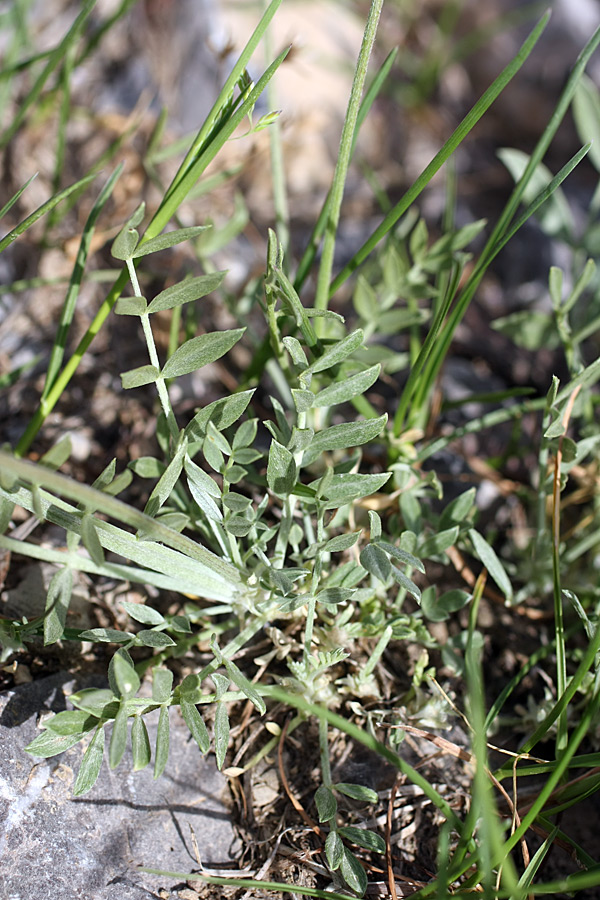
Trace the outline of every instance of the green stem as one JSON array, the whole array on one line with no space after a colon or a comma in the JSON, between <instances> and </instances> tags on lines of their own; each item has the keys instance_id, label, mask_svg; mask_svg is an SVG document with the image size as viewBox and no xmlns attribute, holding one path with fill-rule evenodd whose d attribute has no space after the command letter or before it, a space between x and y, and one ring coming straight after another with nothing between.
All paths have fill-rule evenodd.
<instances>
[{"instance_id":1,"label":"green stem","mask_svg":"<svg viewBox=\"0 0 600 900\"><path fill-rule=\"evenodd\" d=\"M159 375L155 383L162 409L165 416L174 446L179 438L179 431L164 379ZM140 318L151 364L160 371L161 367L148 314L144 314ZM141 290L133 259L126 259L126 265L135 296L141 296Z\"/></svg>"},{"instance_id":2,"label":"green stem","mask_svg":"<svg viewBox=\"0 0 600 900\"><path fill-rule=\"evenodd\" d=\"M289 227L289 214L286 185L285 169L281 136L281 125L278 117L269 127L270 148L271 156L271 173L277 237L284 250L284 271L288 271L287 254L290 236ZM275 110L277 106L277 92L273 78L267 86L267 97L269 110ZM272 28L267 26L264 36L265 52L267 63L272 58L273 50ZM265 12L268 4L264 2Z\"/></svg>"},{"instance_id":3,"label":"green stem","mask_svg":"<svg viewBox=\"0 0 600 900\"><path fill-rule=\"evenodd\" d=\"M322 310L327 309L334 256L336 236L347 173L352 153L353 140L370 57L384 0L372 0L354 77L347 112L344 122L337 161L333 180L330 203L316 290L315 307Z\"/></svg>"}]
</instances>

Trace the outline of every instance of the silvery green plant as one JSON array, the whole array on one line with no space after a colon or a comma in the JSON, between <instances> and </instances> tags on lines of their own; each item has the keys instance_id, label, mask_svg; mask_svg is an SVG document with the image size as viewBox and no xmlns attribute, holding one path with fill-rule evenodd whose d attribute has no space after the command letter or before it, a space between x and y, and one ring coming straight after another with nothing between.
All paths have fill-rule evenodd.
<instances>
[{"instance_id":1,"label":"silvery green plant","mask_svg":"<svg viewBox=\"0 0 600 900\"><path fill-rule=\"evenodd\" d=\"M585 46L540 143L522 167L510 199L477 258L468 251L484 222L456 229L449 214L442 234L433 240L413 206L419 195L523 64L546 26L547 14L409 189L336 276L332 273L344 185L358 135L395 59L392 52L367 85L365 76L383 2L372 1L355 73L332 186L301 259L291 259L276 112L254 120L255 104L287 54L283 50L254 84L246 67L282 0L272 0L152 216L139 204L112 244L112 258L123 267L72 357L65 362L66 343L96 226L122 170L117 167L98 195L85 224L37 410L15 449L0 450L0 547L56 565L42 617L0 620L3 661L32 639L104 642L114 648L104 689L82 690L69 697L74 709L50 717L28 751L46 758L88 741L73 793L81 795L94 785L105 757L117 768L130 741L134 770L153 764L158 778L168 762L171 710L178 708L202 754L212 750L221 769L229 746L231 704L248 699L261 716L273 697L298 711L287 731L311 716L318 720L321 781L314 802L334 883L361 895L367 890L367 873L349 845L380 854L386 849L381 834L343 819L342 798L373 805L378 797L368 786L332 781L328 735L333 726L376 752L413 782L443 814L439 877L423 893L444 896L461 878L466 889L482 884L490 897L497 879L512 897L525 897L544 854L536 856L518 881L510 854L544 805L538 798L519 826L504 834L489 793L486 735L527 665L484 716L480 657L483 637L475 628L483 581L470 592L428 585L423 560L446 564L448 550L459 549L480 561L510 606L516 596L506 566L478 526L474 489L444 504L439 479L421 468L426 459L461 434L423 441L433 388L456 329L491 261L524 222L546 203L590 148L588 143L555 175L539 180L542 156L567 110L600 34ZM248 119L248 132L271 130L277 228L267 235L266 265L260 289L249 285L244 300L261 308L264 332L257 342L240 313L237 327L178 339L181 310L202 308L202 298L224 289L224 275L209 260L206 225L180 228L179 211L224 145ZM77 483L58 472L70 455L69 439L62 439L35 464L22 459L77 370L78 364L110 314L138 318L149 362L121 374L123 391L156 386L158 455L134 460L120 473L113 459L91 486ZM443 699L432 699L428 650L437 648L426 623L444 621L469 605L469 626L443 648L444 659L467 683L476 770L471 808L463 821L434 787L399 756L402 716L383 707L375 716L364 700L381 700L376 669L391 642L405 640L423 647L407 692L398 702L418 722L441 727L449 710ZM599 706L598 679L591 674L600 634L574 594L590 643L569 683L565 678L564 633L557 628L559 696L523 747L527 754L558 720L558 760L533 772L548 777L539 798L548 797L561 780ZM163 614L150 605L121 601L129 628L71 629L67 617L76 571L178 593L184 599L178 614ZM244 386L199 409L185 422L172 402L171 385L252 340L253 360ZM205 274L192 276L149 297L144 291L144 260L185 241L195 248ZM595 362L531 407L546 410L544 452L564 437L560 426L572 391L594 385L600 373ZM93 5L90 0L53 53L27 103L0 137L3 147L12 139L51 73L66 65ZM9 529L15 506L66 531L66 550L20 541ZM56 222L64 202L91 182L90 174L49 199L0 241L0 252L46 213ZM405 369L407 377L390 423L368 397L378 380ZM267 635L273 646L259 658L267 673L257 684L234 661L240 650L252 658L254 641ZM210 646L209 660L176 684L169 660L184 657L191 666L199 639ZM351 317L329 310L329 298L358 269ZM159 357L152 322L157 312L170 314L173 324L167 359ZM584 684L590 698L572 735L567 736L565 707ZM121 498L135 477L152 485L143 511ZM272 414L260 421L253 398L261 376ZM516 415L514 407L465 426L464 433ZM386 345L402 331L410 337L406 354ZM152 748L145 719L158 711L157 740ZM570 295L557 326L568 339ZM555 273L550 286L556 308L561 307L561 286ZM349 700L362 728L339 714ZM392 727L384 744L373 735L382 722ZM0 211L5 215L27 189L25 184ZM378 447L375 466L364 459L369 444ZM312 300L306 286L311 272L317 285ZM366 645L371 653L364 666L356 658ZM141 687L146 675L151 682L150 698ZM155 174L156 157L149 152L148 167ZM461 837L449 853L451 832ZM590 788L584 783L571 802ZM505 765L497 778L513 774ZM261 752L274 749L277 736Z\"/></svg>"}]
</instances>

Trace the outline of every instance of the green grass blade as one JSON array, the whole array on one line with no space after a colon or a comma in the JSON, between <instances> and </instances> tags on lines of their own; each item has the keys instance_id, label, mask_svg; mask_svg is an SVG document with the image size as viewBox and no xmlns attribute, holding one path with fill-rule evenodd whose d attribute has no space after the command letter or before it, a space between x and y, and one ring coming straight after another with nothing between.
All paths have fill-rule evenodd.
<instances>
[{"instance_id":1,"label":"green grass blade","mask_svg":"<svg viewBox=\"0 0 600 900\"><path fill-rule=\"evenodd\" d=\"M263 74L245 101L219 132L213 141L204 151L162 203L149 224L138 246L159 235L202 173L256 102L262 92L289 51L286 47ZM20 457L26 452L46 417L53 408L65 389L78 366L81 359L105 321L128 282L127 270L123 269L74 353L61 372L55 379L47 395L40 404L17 445L16 452Z\"/></svg>"},{"instance_id":2,"label":"green grass blade","mask_svg":"<svg viewBox=\"0 0 600 900\"><path fill-rule=\"evenodd\" d=\"M490 250L490 257L486 261L486 267L498 254L524 224L546 201L570 174L579 163L588 153L592 145L588 143L579 150L561 169L551 181L534 199L510 229Z\"/></svg>"},{"instance_id":3,"label":"green grass blade","mask_svg":"<svg viewBox=\"0 0 600 900\"><path fill-rule=\"evenodd\" d=\"M546 736L550 727L565 710L581 686L589 671L593 670L595 656L600 649L600 628L597 628L594 638L589 644L581 661L576 671L570 680L563 694L558 700L545 718L521 747L519 752L530 753L540 740ZM509 760L498 770L497 777L503 777L504 773L512 768L513 761Z\"/></svg>"},{"instance_id":4,"label":"green grass blade","mask_svg":"<svg viewBox=\"0 0 600 900\"><path fill-rule=\"evenodd\" d=\"M99 511L135 529L151 535L156 540L203 564L231 585L240 584L240 576L236 568L186 536L169 528L159 521L152 519L133 507L104 492L77 482L43 466L17 459L5 451L0 451L0 467L3 472L11 474L26 484L51 491L59 496L67 497L88 508ZM98 521L99 528L106 523Z\"/></svg>"},{"instance_id":5,"label":"green grass blade","mask_svg":"<svg viewBox=\"0 0 600 900\"><path fill-rule=\"evenodd\" d=\"M279 115L269 127L269 137L271 164L271 179L273 199L275 214L275 230L279 242L283 249L283 258L284 274L289 274L288 252L290 236L289 223L289 210L282 140L282 130ZM267 87L267 101L269 110L276 110L278 106L278 100L275 82L272 78ZM273 57L274 52L272 28L267 28L265 32L265 55L267 60Z\"/></svg>"},{"instance_id":6,"label":"green grass blade","mask_svg":"<svg viewBox=\"0 0 600 900\"><path fill-rule=\"evenodd\" d=\"M295 291L300 292L309 273L315 258L320 241L324 232L328 217L331 194L330 190L321 210L309 239L306 248L298 266L294 282ZM394 48L388 55L379 70L376 74L363 99L360 107L353 138L351 156L355 155L354 151L360 130L389 73L398 53L398 48Z\"/></svg>"},{"instance_id":7,"label":"green grass blade","mask_svg":"<svg viewBox=\"0 0 600 900\"><path fill-rule=\"evenodd\" d=\"M99 45L105 35L109 33L113 27L128 11L132 7L139 1L137 0L122 0L120 6L109 16L104 21L90 36L77 59L76 65L79 66L92 54Z\"/></svg>"},{"instance_id":8,"label":"green grass blade","mask_svg":"<svg viewBox=\"0 0 600 900\"><path fill-rule=\"evenodd\" d=\"M285 48L263 74L246 99L206 145L201 144L189 165L185 169L183 164L167 191L159 207L139 244L158 235L170 220L204 171L255 104L264 89L289 52L289 48ZM197 138L192 147L198 146Z\"/></svg>"},{"instance_id":9,"label":"green grass blade","mask_svg":"<svg viewBox=\"0 0 600 900\"><path fill-rule=\"evenodd\" d=\"M22 103L11 124L0 137L0 148L5 148L18 130L26 117L29 110L37 101L49 77L58 67L68 51L69 47L77 40L83 27L97 0L85 0L82 9L63 39L49 55L47 63Z\"/></svg>"},{"instance_id":10,"label":"green grass blade","mask_svg":"<svg viewBox=\"0 0 600 900\"><path fill-rule=\"evenodd\" d=\"M580 744L588 733L592 722L600 709L600 690L597 689L593 697L584 711L578 724L561 754L555 769L550 775L516 829L505 841L502 851L502 855L495 860L496 864L502 864L512 850L522 839L543 808L555 789L562 780L569 766L569 762ZM600 647L600 628L595 642Z\"/></svg>"},{"instance_id":11,"label":"green grass blade","mask_svg":"<svg viewBox=\"0 0 600 900\"><path fill-rule=\"evenodd\" d=\"M431 801L444 815L454 828L461 829L461 822L448 803L422 775L388 747L376 739L373 735L359 727L350 721L324 707L312 703L305 699L302 695L290 693L279 687L273 686L267 686L263 692L265 697L270 697L327 722L334 727L379 755L404 774L411 781L420 788Z\"/></svg>"},{"instance_id":12,"label":"green grass blade","mask_svg":"<svg viewBox=\"0 0 600 900\"><path fill-rule=\"evenodd\" d=\"M7 214L23 193L31 183L37 176L37 173L34 173L25 183L7 202L0 210L0 219L2 219L6 213Z\"/></svg>"},{"instance_id":13,"label":"green grass blade","mask_svg":"<svg viewBox=\"0 0 600 900\"><path fill-rule=\"evenodd\" d=\"M42 401L45 400L58 375L64 356L68 330L71 324L75 310L76 303L84 272L97 220L105 204L111 195L115 185L123 169L121 163L108 180L94 204L85 225L62 311L58 329L52 350L47 371L45 384L42 394Z\"/></svg>"},{"instance_id":14,"label":"green grass blade","mask_svg":"<svg viewBox=\"0 0 600 900\"><path fill-rule=\"evenodd\" d=\"M71 77L74 69L75 55L75 44L70 44L65 55L60 77L60 85L61 99L58 118L56 148L52 188L55 193L60 189L62 177L65 168L66 134L71 108ZM55 211L53 211L46 223L46 236L54 224L55 216Z\"/></svg>"},{"instance_id":15,"label":"green grass blade","mask_svg":"<svg viewBox=\"0 0 600 900\"><path fill-rule=\"evenodd\" d=\"M281 4L282 0L272 0L235 64L206 119L196 136L172 183L167 192L165 202L169 199L172 192L176 191L192 167L194 167L199 157L204 153L209 136L220 114L231 96L240 77L243 73L275 14Z\"/></svg>"},{"instance_id":16,"label":"green grass blade","mask_svg":"<svg viewBox=\"0 0 600 900\"><path fill-rule=\"evenodd\" d=\"M533 49L548 21L550 13L547 12L531 33L515 57L480 98L433 159L393 209L333 281L329 293L333 294L368 256L379 242L384 238L423 190L437 172L448 159L497 98L521 67Z\"/></svg>"},{"instance_id":17,"label":"green grass blade","mask_svg":"<svg viewBox=\"0 0 600 900\"><path fill-rule=\"evenodd\" d=\"M374 43L384 0L372 0L354 75L348 106L344 122L332 185L321 258L318 274L314 307L323 310L328 306L329 288L333 266L336 236L338 227L345 184L353 148L353 138L356 131L358 116L370 57ZM317 333L319 333L319 323L317 323Z\"/></svg>"},{"instance_id":18,"label":"green grass blade","mask_svg":"<svg viewBox=\"0 0 600 900\"><path fill-rule=\"evenodd\" d=\"M229 878L205 875L201 873L184 873L143 867L139 867L139 871L185 881L192 879L202 881L206 883L228 887L248 888L253 892L259 888L268 891L276 891L286 894L320 898L320 900L351 900L350 895L337 893L299 885L264 881L245 878Z\"/></svg>"},{"instance_id":19,"label":"green grass blade","mask_svg":"<svg viewBox=\"0 0 600 900\"><path fill-rule=\"evenodd\" d=\"M93 174L88 174L83 178L53 196L47 201L39 207L29 216L18 225L0 241L0 253L12 243L41 217L50 211L59 203L75 191L91 181L96 176Z\"/></svg>"},{"instance_id":20,"label":"green grass blade","mask_svg":"<svg viewBox=\"0 0 600 900\"><path fill-rule=\"evenodd\" d=\"M426 381L430 389L444 360L456 329L462 319L479 283L493 258L506 241L504 239L524 193L568 109L579 81L591 56L600 43L600 28L598 28L579 56L552 116L543 134L530 157L524 172L514 189L480 257L477 265L464 287L436 345L435 352L427 368ZM531 206L539 202L539 206L546 198L546 191L551 187L555 190L563 173L578 162L582 151L578 152L534 201ZM513 236L516 228L509 233Z\"/></svg>"}]
</instances>

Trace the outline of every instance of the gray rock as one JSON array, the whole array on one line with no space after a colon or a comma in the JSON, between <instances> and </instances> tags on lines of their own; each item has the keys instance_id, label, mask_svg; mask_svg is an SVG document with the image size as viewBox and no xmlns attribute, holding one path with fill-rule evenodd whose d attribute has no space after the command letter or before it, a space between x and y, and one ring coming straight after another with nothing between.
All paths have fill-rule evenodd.
<instances>
[{"instance_id":1,"label":"gray rock","mask_svg":"<svg viewBox=\"0 0 600 900\"><path fill-rule=\"evenodd\" d=\"M82 797L72 797L72 788L83 752L80 744L56 757L36 761L23 749L39 732L35 720L42 711L58 712L66 708L65 695L76 689L68 673L59 673L22 686L0 696L0 900L47 900L48 896L69 900L145 900L158 897L173 897L177 879L138 872L137 865L185 873L198 868L192 847L191 828L195 834L203 864L214 867L230 863L235 836L222 797L226 782L210 758L204 760L175 709L171 715L171 751L165 773L154 781L151 766L134 774L128 757L112 772L105 761L95 788ZM155 737L156 722L147 721L151 743Z\"/></svg>"}]
</instances>

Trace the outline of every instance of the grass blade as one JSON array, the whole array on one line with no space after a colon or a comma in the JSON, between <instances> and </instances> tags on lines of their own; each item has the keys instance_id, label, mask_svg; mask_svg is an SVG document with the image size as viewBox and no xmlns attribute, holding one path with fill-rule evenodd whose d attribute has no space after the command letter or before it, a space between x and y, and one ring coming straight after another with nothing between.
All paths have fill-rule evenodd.
<instances>
[{"instance_id":1,"label":"grass blade","mask_svg":"<svg viewBox=\"0 0 600 900\"><path fill-rule=\"evenodd\" d=\"M331 196L331 189L330 189L314 227L301 260L298 266L294 283L295 290L299 293L313 264L327 221ZM399 51L395 47L388 55L374 78L363 99L360 107L352 140L351 156L353 156L360 129L366 118L389 73Z\"/></svg>"},{"instance_id":2,"label":"grass blade","mask_svg":"<svg viewBox=\"0 0 600 900\"><path fill-rule=\"evenodd\" d=\"M72 321L79 292L97 220L105 204L111 195L115 185L123 169L122 162L108 180L94 204L85 224L74 267L71 276L60 319L59 325L49 361L44 388L42 394L42 401L46 398L59 372L64 355L68 330Z\"/></svg>"},{"instance_id":3,"label":"grass blade","mask_svg":"<svg viewBox=\"0 0 600 900\"><path fill-rule=\"evenodd\" d=\"M19 129L29 110L37 101L47 80L60 63L67 53L71 45L77 40L85 22L95 5L96 0L86 0L81 11L62 40L50 54L47 63L35 82L33 86L22 102L18 111L11 124L0 137L0 149L4 149Z\"/></svg>"},{"instance_id":4,"label":"grass blade","mask_svg":"<svg viewBox=\"0 0 600 900\"><path fill-rule=\"evenodd\" d=\"M88 174L78 181L69 186L59 193L54 195L47 201L39 207L11 231L0 240L0 253L11 244L40 218L51 210L59 203L76 190L90 182L96 176L93 174ZM26 186L31 182L27 182Z\"/></svg>"},{"instance_id":5,"label":"grass blade","mask_svg":"<svg viewBox=\"0 0 600 900\"><path fill-rule=\"evenodd\" d=\"M374 43L383 4L383 0L372 0L361 47L357 62L346 115L344 121L331 191L321 259L318 275L314 305L316 309L327 309L330 283L334 257L335 243L346 179L353 148L353 140L356 130L361 98L367 73L368 64ZM317 334L319 331L319 323L317 323Z\"/></svg>"},{"instance_id":6,"label":"grass blade","mask_svg":"<svg viewBox=\"0 0 600 900\"><path fill-rule=\"evenodd\" d=\"M329 293L330 297L337 290L366 258L380 241L384 238L423 190L436 173L448 159L497 98L525 62L547 24L550 13L547 12L531 33L516 56L495 80L469 112L440 150L405 194L384 219L380 225L336 277L332 282Z\"/></svg>"}]
</instances>

